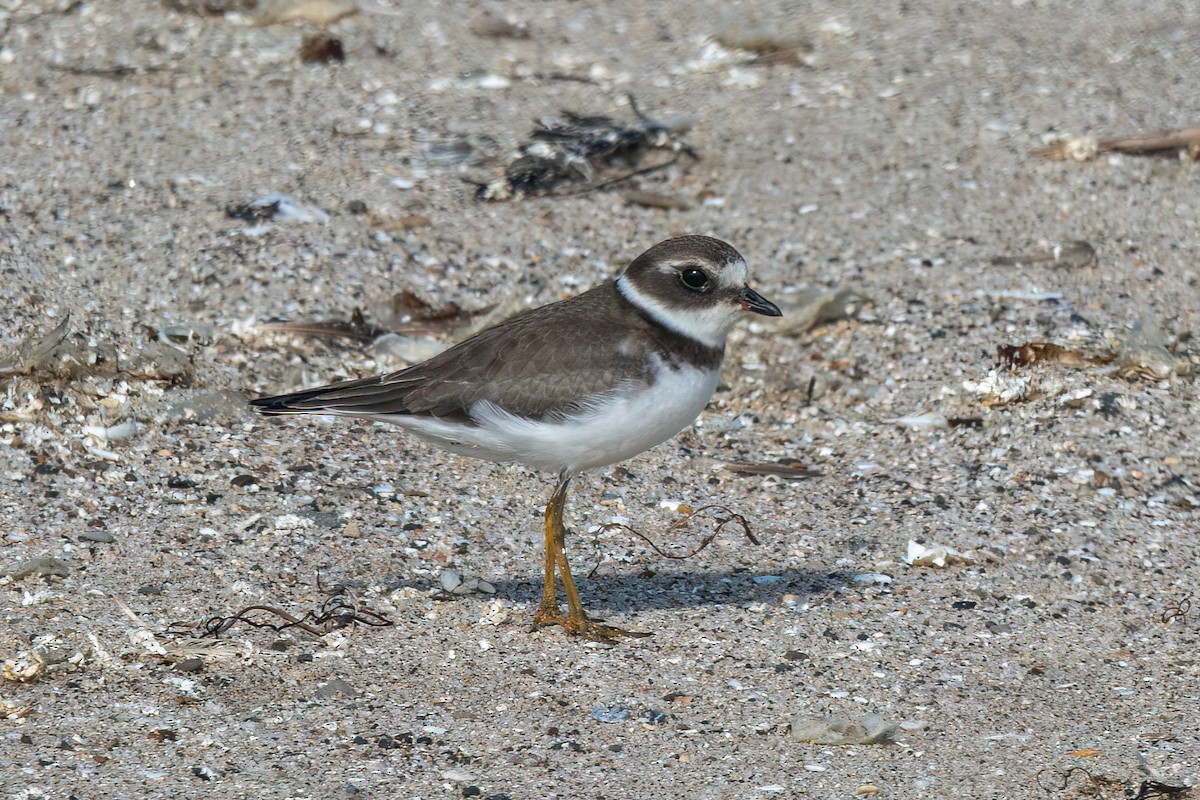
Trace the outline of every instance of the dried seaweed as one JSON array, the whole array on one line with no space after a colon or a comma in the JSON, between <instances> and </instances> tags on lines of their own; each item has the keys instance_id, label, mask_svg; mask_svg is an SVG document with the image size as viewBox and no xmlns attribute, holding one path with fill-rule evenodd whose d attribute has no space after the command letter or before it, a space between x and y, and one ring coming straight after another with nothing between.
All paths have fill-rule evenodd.
<instances>
[{"instance_id":1,"label":"dried seaweed","mask_svg":"<svg viewBox=\"0 0 1200 800\"><path fill-rule=\"evenodd\" d=\"M698 161L697 152L679 138L691 126L685 123L671 123L652 120L642 115L630 97L630 103L637 120L633 123L621 123L608 116L578 114L563 110L561 118L545 118L537 121L533 130L506 167L504 177L491 182L477 185L476 199L487 201L498 201L531 196L562 196L596 191L675 165L683 155ZM668 159L643 167L642 161L652 150L668 153Z\"/></svg>"},{"instance_id":2,"label":"dried seaweed","mask_svg":"<svg viewBox=\"0 0 1200 800\"><path fill-rule=\"evenodd\" d=\"M1161 620L1164 624L1168 624L1177 619L1186 625L1192 609L1191 595L1186 595L1178 599L1173 601L1166 608L1161 616Z\"/></svg>"},{"instance_id":3,"label":"dried seaweed","mask_svg":"<svg viewBox=\"0 0 1200 800\"><path fill-rule=\"evenodd\" d=\"M598 533L604 533L613 530L623 530L646 542L660 557L675 560L686 560L696 556L710 545L727 525L734 523L740 526L746 538L754 545L758 545L759 541L754 535L747 519L740 514L734 512L726 506L714 504L691 510L684 516L669 526L668 531L675 531L687 527L692 520L707 512L725 515L716 517L717 527L701 540L700 544L688 553L670 553L661 548L658 544L645 534L627 525L614 522L601 526ZM594 577L601 565L599 564L589 572L589 578Z\"/></svg>"},{"instance_id":4,"label":"dried seaweed","mask_svg":"<svg viewBox=\"0 0 1200 800\"><path fill-rule=\"evenodd\" d=\"M1190 794L1192 786L1174 785L1155 780L1147 780L1140 784L1136 793L1131 796L1130 800L1150 800L1154 798L1182 798Z\"/></svg>"},{"instance_id":5,"label":"dried seaweed","mask_svg":"<svg viewBox=\"0 0 1200 800\"><path fill-rule=\"evenodd\" d=\"M381 614L358 606L338 595L326 600L319 609L310 610L301 617L297 617L277 607L261 605L248 606L229 616L211 618L204 624L202 635L215 638L226 632L240 622L255 628L266 628L279 632L296 628L316 636L321 636L333 631L355 625L365 625L371 627L390 627L395 623ZM284 621L278 622L253 618L249 615L256 612L264 613Z\"/></svg>"},{"instance_id":6,"label":"dried seaweed","mask_svg":"<svg viewBox=\"0 0 1200 800\"><path fill-rule=\"evenodd\" d=\"M325 31L304 37L299 47L298 54L301 63L310 64L345 61L345 51L341 39Z\"/></svg>"},{"instance_id":7,"label":"dried seaweed","mask_svg":"<svg viewBox=\"0 0 1200 800\"><path fill-rule=\"evenodd\" d=\"M1048 785L1043 777L1044 773L1055 771L1047 768L1037 772L1037 781L1040 788L1047 793L1067 791L1072 779L1075 775L1082 775L1086 782L1086 789L1091 791L1093 797L1102 797L1105 785L1122 785L1121 781L1101 775L1094 775L1084 767L1071 767L1062 772L1057 776L1059 785Z\"/></svg>"},{"instance_id":8,"label":"dried seaweed","mask_svg":"<svg viewBox=\"0 0 1200 800\"><path fill-rule=\"evenodd\" d=\"M1044 773L1053 771L1048 769L1040 770L1037 775L1037 783L1044 792L1049 793L1066 791L1075 775L1082 775L1087 783L1079 791L1088 791L1092 797L1103 798L1106 793L1106 787L1124 787L1123 795L1126 800L1154 800L1158 798L1172 798L1180 800L1190 795L1192 786L1174 785L1156 780L1143 780L1136 789L1125 787L1125 781L1101 775L1096 775L1082 767L1070 767L1058 775L1058 785L1048 785L1043 778Z\"/></svg>"}]
</instances>

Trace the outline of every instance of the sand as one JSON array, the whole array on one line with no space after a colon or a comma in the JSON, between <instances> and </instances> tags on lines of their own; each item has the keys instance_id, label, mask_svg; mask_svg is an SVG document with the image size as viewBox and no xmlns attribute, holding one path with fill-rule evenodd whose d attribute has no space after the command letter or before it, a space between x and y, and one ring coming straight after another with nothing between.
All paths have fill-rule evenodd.
<instances>
[{"instance_id":1,"label":"sand","mask_svg":"<svg viewBox=\"0 0 1200 800\"><path fill-rule=\"evenodd\" d=\"M297 52L314 23L253 24L255 11L195 12L204 3L15 1L0 8L0 364L0 662L0 797L567 798L1123 797L1148 780L1187 786L1200 775L1200 497L1198 222L1200 168L1177 155L1104 154L1085 162L1032 156L1055 136L1107 137L1195 125L1200 9L1179 3L874 3L712 5L546 2L371 5L331 23L345 62L301 64ZM469 312L549 303L607 279L650 244L683 232L721 236L746 255L756 288L800 318L812 295L848 289L858 300L815 328L744 324L731 338L721 387L696 426L647 454L580 479L571 496L572 556L589 609L615 624L655 635L609 647L528 626L540 592L540 517L550 477L440 453L394 430L357 421L255 419L246 398L399 367L462 334L451 326L373 344L270 330L269 319L395 321L398 293ZM691 120L683 140L700 155L611 190L481 204L470 181L495 178L536 119L566 110L635 122L628 95L653 120ZM354 624L320 636L235 623L213 641L204 624L259 604L301 616L333 599L394 624ZM690 558L671 560L610 522L634 526L671 555L689 554L717 527L712 516L672 529L686 511L714 503L746 518L759 545L731 525ZM275 192L292 198L301 218L245 221L228 210ZM1071 356L1004 367L996 348L1049 342ZM729 464L784 461L815 474L741 474ZM826 717L870 743L813 744ZM678 209L627 203L628 187L670 196ZM910 549L952 548L938 564L906 563ZM459 578L480 591L446 595Z\"/></svg>"}]
</instances>

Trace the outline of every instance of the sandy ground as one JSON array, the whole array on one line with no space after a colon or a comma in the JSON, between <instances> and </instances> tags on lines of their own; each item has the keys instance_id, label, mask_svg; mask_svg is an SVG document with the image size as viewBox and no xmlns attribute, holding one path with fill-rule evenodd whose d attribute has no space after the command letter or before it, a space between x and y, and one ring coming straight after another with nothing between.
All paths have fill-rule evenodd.
<instances>
[{"instance_id":1,"label":"sandy ground","mask_svg":"<svg viewBox=\"0 0 1200 800\"><path fill-rule=\"evenodd\" d=\"M301 65L296 50L312 24L250 25L250 14L191 14L184 3L8 0L0 5L0 359L0 525L1 797L416 798L1122 797L1148 779L1184 785L1200 777L1200 435L1195 377L1200 369L1200 169L1188 159L1112 154L1082 163L1031 157L1052 135L1122 135L1197 124L1200 7L1166 0L1107 4L922 2L707 5L569 2L407 4L334 22L346 62ZM548 476L441 454L388 428L336 420L256 420L243 403L250 396L397 367L431 348L429 338L390 339L391 347L266 331L270 318L386 320L398 292L469 310L548 303L606 279L649 244L685 231L725 237L746 255L759 291L796 312L809 292L853 288L871 301L809 332L745 326L732 337L722 388L694 428L646 455L584 477L572 493L573 559L594 613L654 636L609 648L528 626L538 595L541 508L550 489ZM483 205L464 178L495 174L536 118L567 110L633 120L627 93L653 118L692 120L686 140L702 157L641 179L640 187L688 201L686 210L629 205L620 190ZM258 604L300 615L333 597L390 619L392 627L351 626L319 637L236 624L216 640L168 634ZM625 521L674 554L696 548L715 523L670 530L681 509L718 503L747 517L760 545L729 528L697 556L672 561L607 522ZM226 210L276 191L318 211L311 222L249 224ZM889 744L812 744L809 722L829 717L894 727ZM1035 342L1067 347L1069 359L997 370L997 346ZM817 470L809 479L737 474L726 463L786 460ZM943 567L906 564L910 541L963 552ZM528 38L484 36L483 12L528 23ZM713 41L796 45L765 64ZM496 589L438 599L447 569ZM1095 248L1092 262L1034 258L1079 239ZM68 318L65 339L46 354L34 346Z\"/></svg>"}]
</instances>

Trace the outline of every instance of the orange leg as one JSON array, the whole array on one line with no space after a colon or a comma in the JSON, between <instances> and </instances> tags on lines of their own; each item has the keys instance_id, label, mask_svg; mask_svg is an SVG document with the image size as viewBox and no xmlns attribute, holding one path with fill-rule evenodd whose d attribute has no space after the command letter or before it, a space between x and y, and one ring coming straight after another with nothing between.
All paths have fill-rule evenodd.
<instances>
[{"instance_id":1,"label":"orange leg","mask_svg":"<svg viewBox=\"0 0 1200 800\"><path fill-rule=\"evenodd\" d=\"M544 574L542 600L534 618L534 628L555 624L563 624L564 619L557 598L556 568L559 543L563 538L563 527L562 518L570 476L562 475L544 512Z\"/></svg>"},{"instance_id":2,"label":"orange leg","mask_svg":"<svg viewBox=\"0 0 1200 800\"><path fill-rule=\"evenodd\" d=\"M561 625L568 633L603 642L610 642L620 636L644 636L649 634L636 633L603 624L589 618L584 610L570 567L565 548L565 528L562 521L570 475L562 474L544 514L545 537L543 598L534 618L534 628L552 624ZM557 599L556 569L561 578L567 603L567 615L563 615Z\"/></svg>"}]
</instances>

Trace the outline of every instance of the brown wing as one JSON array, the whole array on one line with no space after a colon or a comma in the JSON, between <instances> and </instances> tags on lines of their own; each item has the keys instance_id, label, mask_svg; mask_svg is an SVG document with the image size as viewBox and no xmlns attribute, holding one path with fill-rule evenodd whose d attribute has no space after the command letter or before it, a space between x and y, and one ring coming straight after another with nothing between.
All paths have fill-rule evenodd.
<instances>
[{"instance_id":1,"label":"brown wing","mask_svg":"<svg viewBox=\"0 0 1200 800\"><path fill-rule=\"evenodd\" d=\"M584 396L603 392L620 383L649 383L654 377L647 355L651 352L668 353L682 344L677 336L646 320L609 283L567 300L521 313L468 339L429 360L394 373L252 401L266 415L326 411L363 415L428 415L465 421L473 404L485 399L517 415L533 418L571 412ZM720 351L707 354L714 365L720 361ZM688 339L682 343L695 347Z\"/></svg>"}]
</instances>

